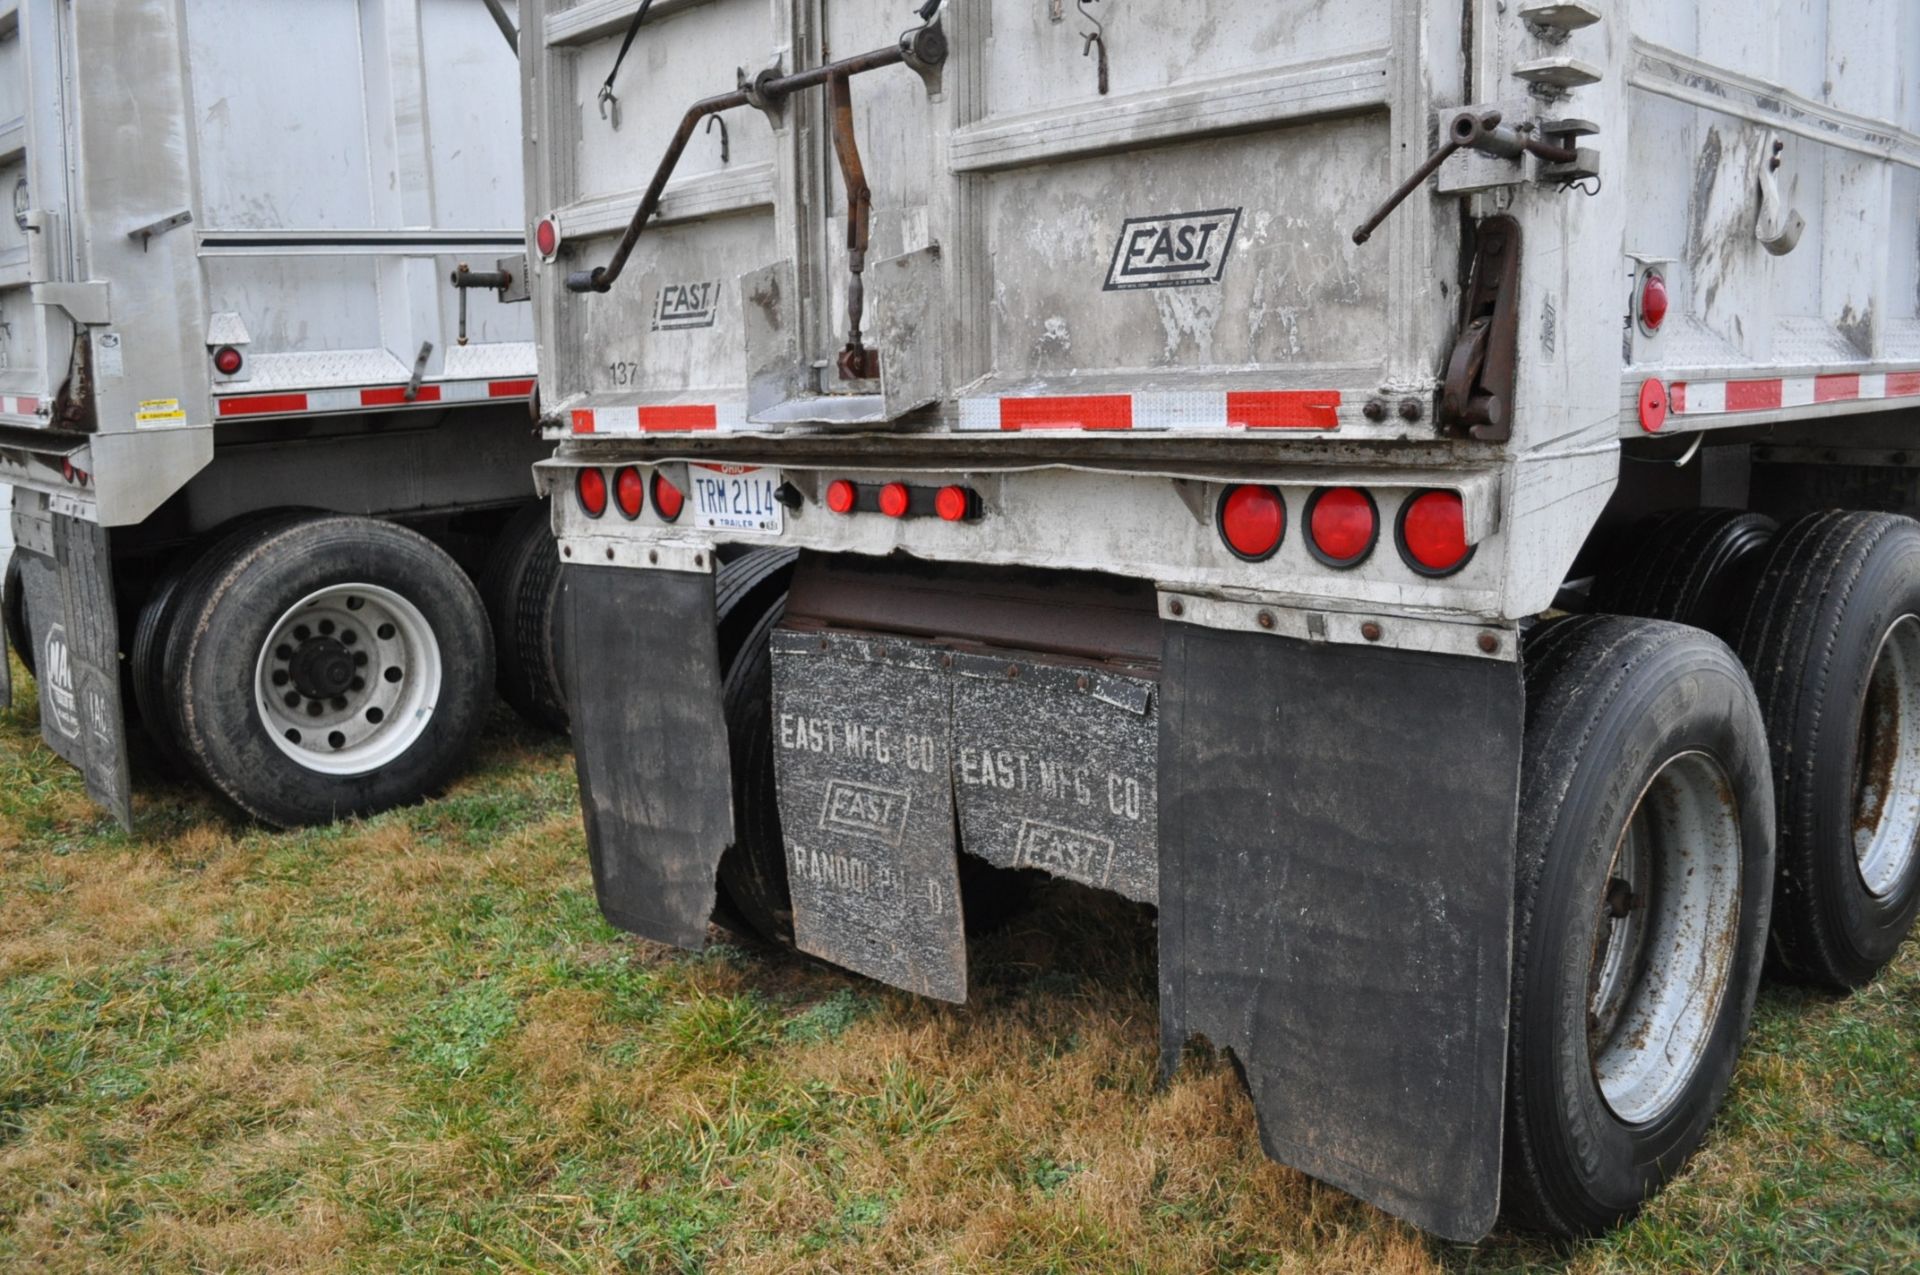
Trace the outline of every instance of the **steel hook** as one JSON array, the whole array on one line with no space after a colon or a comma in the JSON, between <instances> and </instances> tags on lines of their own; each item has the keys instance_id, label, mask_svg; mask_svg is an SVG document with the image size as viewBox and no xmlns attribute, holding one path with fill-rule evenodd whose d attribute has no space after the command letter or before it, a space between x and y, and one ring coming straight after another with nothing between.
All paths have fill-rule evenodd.
<instances>
[{"instance_id":1,"label":"steel hook","mask_svg":"<svg viewBox=\"0 0 1920 1275\"><path fill-rule=\"evenodd\" d=\"M1092 24L1095 29L1084 33L1083 57L1098 54L1098 91L1100 95L1108 95L1110 90L1110 68L1108 50L1104 37L1104 24L1092 14L1086 6L1093 0L1076 0L1077 7L1082 17Z\"/></svg>"},{"instance_id":2,"label":"steel hook","mask_svg":"<svg viewBox=\"0 0 1920 1275\"><path fill-rule=\"evenodd\" d=\"M720 131L720 161L724 166L730 162L730 143L727 125L719 114L709 115L703 133L710 134L714 126L718 124Z\"/></svg>"},{"instance_id":3,"label":"steel hook","mask_svg":"<svg viewBox=\"0 0 1920 1275\"><path fill-rule=\"evenodd\" d=\"M602 119L610 121L612 127L616 132L620 127L620 113L619 102L610 85L603 84L598 95L599 114Z\"/></svg>"}]
</instances>

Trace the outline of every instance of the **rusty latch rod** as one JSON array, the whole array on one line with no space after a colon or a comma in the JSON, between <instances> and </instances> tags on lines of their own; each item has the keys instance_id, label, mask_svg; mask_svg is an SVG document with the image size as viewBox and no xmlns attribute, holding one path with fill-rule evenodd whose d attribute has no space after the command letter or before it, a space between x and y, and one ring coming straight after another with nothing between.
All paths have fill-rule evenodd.
<instances>
[{"instance_id":1,"label":"rusty latch rod","mask_svg":"<svg viewBox=\"0 0 1920 1275\"><path fill-rule=\"evenodd\" d=\"M1366 244L1376 229L1458 151L1468 149L1502 159L1517 159L1522 153L1530 153L1550 164L1568 164L1578 159L1575 148L1545 141L1535 135L1531 125L1519 128L1504 125L1502 113L1494 109L1481 114L1466 110L1456 114L1448 126L1446 141L1353 232L1352 239L1355 244Z\"/></svg>"},{"instance_id":2,"label":"rusty latch rod","mask_svg":"<svg viewBox=\"0 0 1920 1275\"><path fill-rule=\"evenodd\" d=\"M605 265L568 274L566 285L573 293L607 292L620 276L646 224L656 214L666 186L693 135L706 117L757 102L772 103L799 91L912 60L935 66L946 58L945 34L936 26L918 28L902 37L898 44L783 77L764 74L748 86L696 102L683 117L613 255Z\"/></svg>"},{"instance_id":3,"label":"rusty latch rod","mask_svg":"<svg viewBox=\"0 0 1920 1275\"><path fill-rule=\"evenodd\" d=\"M870 351L863 344L864 285L863 279L870 240L872 193L865 176L855 133L850 78L838 73L828 81L835 152L840 165L847 198L847 245L850 276L847 289L849 339L838 360L839 373L844 380L870 379L879 375L877 351Z\"/></svg>"},{"instance_id":4,"label":"rusty latch rod","mask_svg":"<svg viewBox=\"0 0 1920 1275\"><path fill-rule=\"evenodd\" d=\"M513 275L506 270L486 271L472 271L466 263L460 263L451 276L451 284L458 292L458 346L465 347L468 343L468 313L467 290L477 288L491 289L500 292L504 300L506 291L513 286Z\"/></svg>"}]
</instances>

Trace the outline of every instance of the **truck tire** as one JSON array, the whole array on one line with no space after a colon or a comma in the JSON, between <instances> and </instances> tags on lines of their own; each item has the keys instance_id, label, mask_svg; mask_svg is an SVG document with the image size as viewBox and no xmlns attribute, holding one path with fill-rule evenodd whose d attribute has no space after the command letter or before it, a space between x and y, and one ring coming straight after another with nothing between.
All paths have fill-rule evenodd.
<instances>
[{"instance_id":1,"label":"truck tire","mask_svg":"<svg viewBox=\"0 0 1920 1275\"><path fill-rule=\"evenodd\" d=\"M0 621L4 622L7 643L19 659L29 675L37 676L36 663L33 641L26 614L24 583L19 551L9 552L3 583L0 588L4 593L3 605L0 609Z\"/></svg>"},{"instance_id":2,"label":"truck tire","mask_svg":"<svg viewBox=\"0 0 1920 1275\"><path fill-rule=\"evenodd\" d=\"M1574 615L1539 626L1525 645L1526 718L1518 843L1503 1205L1508 1221L1567 1236L1596 1234L1630 1217L1695 1151L1722 1101L1748 1027L1765 953L1773 867L1772 797L1762 716L1746 674L1724 642L1695 628L1641 619Z\"/></svg>"},{"instance_id":3,"label":"truck tire","mask_svg":"<svg viewBox=\"0 0 1920 1275\"><path fill-rule=\"evenodd\" d=\"M1885 513L1825 512L1808 516L1783 529L1768 558L1739 637L1739 648L1754 681L1770 736L1779 833L1773 951L1785 974L1842 991L1863 986L1892 958L1920 911L1920 523Z\"/></svg>"},{"instance_id":4,"label":"truck tire","mask_svg":"<svg viewBox=\"0 0 1920 1275\"><path fill-rule=\"evenodd\" d=\"M161 569L133 624L131 641L127 645L132 702L159 764L181 776L191 775L195 769L174 726L167 670L167 650L181 602L201 563L219 559L249 539L265 534L268 529L323 515L314 510L277 508L241 515L205 533L199 540L176 553Z\"/></svg>"},{"instance_id":5,"label":"truck tire","mask_svg":"<svg viewBox=\"0 0 1920 1275\"><path fill-rule=\"evenodd\" d=\"M1637 522L1623 537L1612 568L1602 572L1592 596L1592 609L1598 613L1668 620L1704 629L1732 642L1778 524L1768 516L1734 509L1702 508L1664 512Z\"/></svg>"},{"instance_id":6,"label":"truck tire","mask_svg":"<svg viewBox=\"0 0 1920 1275\"><path fill-rule=\"evenodd\" d=\"M560 672L560 557L548 502L542 500L526 506L509 520L496 537L480 576L479 587L492 628L497 661L496 684L501 696L527 721L563 734L570 724Z\"/></svg>"},{"instance_id":7,"label":"truck tire","mask_svg":"<svg viewBox=\"0 0 1920 1275\"><path fill-rule=\"evenodd\" d=\"M790 947L794 941L791 903L786 880L785 853L778 813L771 728L771 682L770 635L784 617L786 596L798 554L793 551L760 550L723 564L716 573L716 613L723 678L723 706L729 734L733 788L735 841L722 858L718 877L724 900L755 934L772 944Z\"/></svg>"},{"instance_id":8,"label":"truck tire","mask_svg":"<svg viewBox=\"0 0 1920 1275\"><path fill-rule=\"evenodd\" d=\"M231 538L198 562L182 595L166 657L172 725L200 776L254 817L270 825L295 826L372 813L423 798L454 779L477 737L491 698L494 653L485 611L475 586L444 551L410 529L360 517L322 516Z\"/></svg>"}]
</instances>

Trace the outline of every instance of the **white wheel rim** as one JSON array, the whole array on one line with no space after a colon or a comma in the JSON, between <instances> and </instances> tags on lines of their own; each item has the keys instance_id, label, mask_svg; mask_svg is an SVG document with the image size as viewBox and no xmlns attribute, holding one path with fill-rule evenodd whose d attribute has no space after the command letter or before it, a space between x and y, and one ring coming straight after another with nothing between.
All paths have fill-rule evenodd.
<instances>
[{"instance_id":1,"label":"white wheel rim","mask_svg":"<svg viewBox=\"0 0 1920 1275\"><path fill-rule=\"evenodd\" d=\"M352 582L319 590L294 605L274 624L257 658L255 678L256 710L269 737L283 753L307 770L336 777L372 773L406 752L427 730L443 681L440 648L430 625L416 606L389 588Z\"/></svg>"},{"instance_id":2,"label":"white wheel rim","mask_svg":"<svg viewBox=\"0 0 1920 1275\"><path fill-rule=\"evenodd\" d=\"M1884 898L1900 889L1911 871L1920 835L1920 618L1907 614L1894 622L1882 639L1870 674L1862 712L1857 754L1853 831L1856 859L1861 879L1871 895Z\"/></svg>"},{"instance_id":3,"label":"white wheel rim","mask_svg":"<svg viewBox=\"0 0 1920 1275\"><path fill-rule=\"evenodd\" d=\"M1588 1045L1594 1076L1606 1104L1626 1124L1646 1124L1670 1112L1699 1068L1717 1023L1733 964L1741 902L1741 842L1737 802L1722 766L1704 752L1686 752L1668 760L1642 793L1617 846L1602 893L1588 983Z\"/></svg>"}]
</instances>

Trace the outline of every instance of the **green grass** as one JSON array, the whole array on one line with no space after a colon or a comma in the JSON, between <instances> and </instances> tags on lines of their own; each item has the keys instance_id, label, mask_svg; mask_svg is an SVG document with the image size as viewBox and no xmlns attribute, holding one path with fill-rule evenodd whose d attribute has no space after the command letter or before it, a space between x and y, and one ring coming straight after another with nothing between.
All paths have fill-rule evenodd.
<instances>
[{"instance_id":1,"label":"green grass","mask_svg":"<svg viewBox=\"0 0 1920 1275\"><path fill-rule=\"evenodd\" d=\"M971 948L974 1003L961 1009L914 999L792 957L728 944L691 956L623 937L601 922L593 901L565 745L498 718L474 773L440 801L359 824L282 835L250 827L191 787L144 782L129 837L88 806L76 775L40 746L31 703L0 715L0 1268L11 1270L1001 1271L1891 1270L1920 1268L1920 960L1912 949L1873 989L1846 1001L1769 988L1727 1110L1695 1165L1634 1224L1603 1241L1563 1249L1505 1233L1476 1248L1439 1244L1262 1156L1233 1070L1195 1054L1167 1090L1157 1089L1152 931L1136 908L1063 892Z\"/></svg>"}]
</instances>

